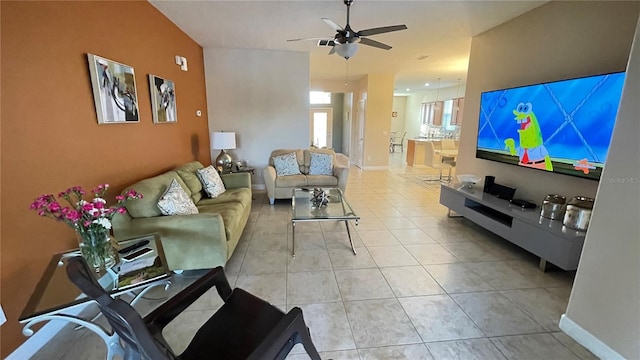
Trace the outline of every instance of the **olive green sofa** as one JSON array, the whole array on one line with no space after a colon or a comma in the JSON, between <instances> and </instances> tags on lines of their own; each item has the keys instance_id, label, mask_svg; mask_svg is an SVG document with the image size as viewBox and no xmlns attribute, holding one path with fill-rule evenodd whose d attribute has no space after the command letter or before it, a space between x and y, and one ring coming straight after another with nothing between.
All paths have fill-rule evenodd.
<instances>
[{"instance_id":1,"label":"olive green sofa","mask_svg":"<svg viewBox=\"0 0 640 360\"><path fill-rule=\"evenodd\" d=\"M126 188L123 193L131 188L144 195L143 199L132 200L126 205L127 213L116 215L113 220L113 231L116 239L126 239L155 232L159 232L169 268L173 270L187 270L211 268L225 265L235 249L250 215L252 203L251 178L249 173L226 174L221 176L227 190L215 199L208 198L196 173L197 169L204 168L200 162L190 162L175 169L154 177L142 180ZM156 204L174 178L191 197L199 211L199 214L187 215L163 216Z\"/></svg>"}]
</instances>

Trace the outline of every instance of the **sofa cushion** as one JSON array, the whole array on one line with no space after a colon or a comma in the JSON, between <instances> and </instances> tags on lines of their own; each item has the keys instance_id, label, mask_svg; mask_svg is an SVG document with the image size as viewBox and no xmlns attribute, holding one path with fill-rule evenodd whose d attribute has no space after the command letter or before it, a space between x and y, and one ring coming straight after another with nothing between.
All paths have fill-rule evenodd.
<instances>
[{"instance_id":1,"label":"sofa cushion","mask_svg":"<svg viewBox=\"0 0 640 360\"><path fill-rule=\"evenodd\" d=\"M280 176L276 177L275 182L275 186L280 188L293 187L302 187L307 185L307 175L291 175L289 176Z\"/></svg>"},{"instance_id":2,"label":"sofa cushion","mask_svg":"<svg viewBox=\"0 0 640 360\"><path fill-rule=\"evenodd\" d=\"M338 185L338 180L335 176L329 175L307 175L307 183L308 185L319 186L330 186L334 187Z\"/></svg>"},{"instance_id":3,"label":"sofa cushion","mask_svg":"<svg viewBox=\"0 0 640 360\"><path fill-rule=\"evenodd\" d=\"M174 178L166 191L161 197L158 202L158 207L163 215L185 215L198 214L198 210L190 196Z\"/></svg>"},{"instance_id":4,"label":"sofa cushion","mask_svg":"<svg viewBox=\"0 0 640 360\"><path fill-rule=\"evenodd\" d=\"M296 175L300 174L299 164L298 163L295 152L290 153L276 156L273 158L274 168L275 166L277 176L283 176Z\"/></svg>"},{"instance_id":5,"label":"sofa cushion","mask_svg":"<svg viewBox=\"0 0 640 360\"><path fill-rule=\"evenodd\" d=\"M233 201L234 202L228 202L211 205L198 206L198 210L202 213L219 213L223 220L227 242L232 236L231 235L244 230L240 228L241 224L240 223L244 209L241 203Z\"/></svg>"},{"instance_id":6,"label":"sofa cushion","mask_svg":"<svg viewBox=\"0 0 640 360\"><path fill-rule=\"evenodd\" d=\"M160 198L174 179L185 189L188 188L181 179L176 171L170 171L160 175L140 181L124 189L123 193L130 189L133 189L142 194L144 198L133 201L127 202L125 206L130 216L134 218L143 218L161 216L162 214L157 205Z\"/></svg>"},{"instance_id":7,"label":"sofa cushion","mask_svg":"<svg viewBox=\"0 0 640 360\"><path fill-rule=\"evenodd\" d=\"M179 166L175 170L187 186L191 194L192 199L196 204L203 196L203 188L202 184L197 176L196 171L204 167L201 162L195 161Z\"/></svg>"},{"instance_id":8,"label":"sofa cushion","mask_svg":"<svg viewBox=\"0 0 640 360\"><path fill-rule=\"evenodd\" d=\"M212 165L202 169L199 169L196 171L205 191L210 198L215 198L224 193L226 190L225 186L216 169Z\"/></svg>"},{"instance_id":9,"label":"sofa cushion","mask_svg":"<svg viewBox=\"0 0 640 360\"><path fill-rule=\"evenodd\" d=\"M216 198L204 198L196 204L198 207L203 206L212 205L229 202L238 202L245 208L251 207L252 197L252 193L251 189L247 188L235 188L233 189L228 189L222 194Z\"/></svg>"},{"instance_id":10,"label":"sofa cushion","mask_svg":"<svg viewBox=\"0 0 640 360\"><path fill-rule=\"evenodd\" d=\"M310 156L309 175L333 175L333 157L329 154L324 154L316 152L310 152Z\"/></svg>"}]
</instances>

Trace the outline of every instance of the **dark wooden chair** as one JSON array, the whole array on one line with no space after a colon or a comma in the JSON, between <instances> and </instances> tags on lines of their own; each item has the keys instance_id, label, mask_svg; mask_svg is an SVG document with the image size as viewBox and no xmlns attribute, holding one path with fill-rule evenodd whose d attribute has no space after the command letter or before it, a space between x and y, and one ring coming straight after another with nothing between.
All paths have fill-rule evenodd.
<instances>
[{"instance_id":1,"label":"dark wooden chair","mask_svg":"<svg viewBox=\"0 0 640 360\"><path fill-rule=\"evenodd\" d=\"M150 359L154 360L171 359L222 359L226 360L239 359L284 359L295 344L301 343L312 360L321 360L311 338L300 308L295 307L286 314L263 300L239 288L231 289L221 266L212 270L143 318L126 301L111 298L98 283L84 260L80 256L69 260L67 267L68 277L90 298L96 301L100 309L119 336L124 349L124 359ZM199 329L184 352L179 355L174 354L162 335L163 328L167 325L214 285L218 293L224 301L224 305Z\"/></svg>"}]
</instances>

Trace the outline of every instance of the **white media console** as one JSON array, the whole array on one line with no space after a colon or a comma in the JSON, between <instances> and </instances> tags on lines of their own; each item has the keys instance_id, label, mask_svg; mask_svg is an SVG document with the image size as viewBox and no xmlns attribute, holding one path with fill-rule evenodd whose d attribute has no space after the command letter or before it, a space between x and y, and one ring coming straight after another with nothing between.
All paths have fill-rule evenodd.
<instances>
[{"instance_id":1,"label":"white media console","mask_svg":"<svg viewBox=\"0 0 640 360\"><path fill-rule=\"evenodd\" d=\"M506 200L484 192L480 189L466 188L459 184L441 184L440 203L456 213L500 236L526 250L540 257L540 269L545 272L548 262L564 270L576 270L586 233L564 227L561 220L551 220L540 216L540 208L526 209L512 205Z\"/></svg>"}]
</instances>

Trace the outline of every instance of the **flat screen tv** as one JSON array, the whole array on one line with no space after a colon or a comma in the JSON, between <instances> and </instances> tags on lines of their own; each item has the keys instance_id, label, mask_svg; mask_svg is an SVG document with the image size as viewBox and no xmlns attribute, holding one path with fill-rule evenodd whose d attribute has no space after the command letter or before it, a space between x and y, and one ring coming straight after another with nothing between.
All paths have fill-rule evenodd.
<instances>
[{"instance_id":1,"label":"flat screen tv","mask_svg":"<svg viewBox=\"0 0 640 360\"><path fill-rule=\"evenodd\" d=\"M476 157L536 169L597 180L600 178L609 147L621 96L625 72L613 73L484 92L481 95Z\"/></svg>"}]
</instances>

